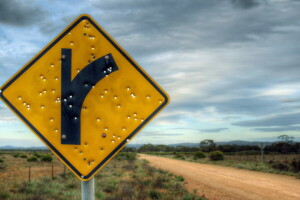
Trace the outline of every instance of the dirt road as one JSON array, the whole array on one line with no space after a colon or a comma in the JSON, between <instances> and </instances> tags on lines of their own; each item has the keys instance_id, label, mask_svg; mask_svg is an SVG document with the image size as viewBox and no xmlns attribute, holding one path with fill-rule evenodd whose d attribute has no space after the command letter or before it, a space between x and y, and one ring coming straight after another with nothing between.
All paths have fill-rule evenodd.
<instances>
[{"instance_id":1,"label":"dirt road","mask_svg":"<svg viewBox=\"0 0 300 200\"><path fill-rule=\"evenodd\" d=\"M180 175L184 177L188 188L190 191L197 190L200 196L204 195L208 200L296 200L300 200L300 180L293 177L251 171L213 165L201 164L178 160L160 157L146 155L142 154L140 158L148 160L151 165L171 172L177 175Z\"/></svg>"}]
</instances>

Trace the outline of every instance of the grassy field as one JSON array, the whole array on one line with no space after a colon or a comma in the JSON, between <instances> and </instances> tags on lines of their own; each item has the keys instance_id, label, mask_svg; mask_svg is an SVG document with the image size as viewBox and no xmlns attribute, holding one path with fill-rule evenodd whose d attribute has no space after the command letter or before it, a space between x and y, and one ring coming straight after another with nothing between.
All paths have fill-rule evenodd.
<instances>
[{"instance_id":1,"label":"grassy field","mask_svg":"<svg viewBox=\"0 0 300 200\"><path fill-rule=\"evenodd\" d=\"M192 194L187 192L185 188L184 178L179 176L174 175L166 171L156 169L148 165L147 161L136 159L136 153L121 153L115 158L95 176L95 191L96 199L111 200L149 200L153 199L166 200L201 200L205 198L195 197L196 191ZM52 180L52 163L48 162L42 162L40 157L36 162L28 162L27 159L34 156L34 152L0 152L0 177L2 181L0 183L0 199L37 200L47 199L60 200L70 200L81 199L80 181L72 173L68 172L64 173L64 168L55 157L53 161L54 171L54 176ZM31 182L28 181L28 175L29 165L31 168ZM40 152L39 155L42 156L50 152Z\"/></svg>"},{"instance_id":2,"label":"grassy field","mask_svg":"<svg viewBox=\"0 0 300 200\"><path fill-rule=\"evenodd\" d=\"M212 164L226 166L233 167L241 169L245 169L254 171L258 171L293 176L300 178L300 172L296 172L290 168L290 164L293 159L299 159L300 155L280 155L276 154L272 155L264 155L264 163L261 163L261 155L225 155L223 160L213 161L209 159L207 152L205 158L194 158L194 152L147 152L147 154L166 157L175 159L184 160L188 161L193 162L208 164ZM274 168L274 164L278 163L283 164L283 169Z\"/></svg>"}]
</instances>

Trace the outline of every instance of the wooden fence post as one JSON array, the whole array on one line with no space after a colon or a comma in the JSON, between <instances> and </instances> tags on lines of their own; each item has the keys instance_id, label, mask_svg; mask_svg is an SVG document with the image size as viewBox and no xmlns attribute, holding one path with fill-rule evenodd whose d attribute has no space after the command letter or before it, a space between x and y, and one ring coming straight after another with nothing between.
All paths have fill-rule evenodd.
<instances>
[{"instance_id":1,"label":"wooden fence post","mask_svg":"<svg viewBox=\"0 0 300 200\"><path fill-rule=\"evenodd\" d=\"M54 179L54 165L52 161L52 179Z\"/></svg>"},{"instance_id":2,"label":"wooden fence post","mask_svg":"<svg viewBox=\"0 0 300 200\"><path fill-rule=\"evenodd\" d=\"M30 183L31 179L31 166L29 166L28 175L28 180Z\"/></svg>"}]
</instances>

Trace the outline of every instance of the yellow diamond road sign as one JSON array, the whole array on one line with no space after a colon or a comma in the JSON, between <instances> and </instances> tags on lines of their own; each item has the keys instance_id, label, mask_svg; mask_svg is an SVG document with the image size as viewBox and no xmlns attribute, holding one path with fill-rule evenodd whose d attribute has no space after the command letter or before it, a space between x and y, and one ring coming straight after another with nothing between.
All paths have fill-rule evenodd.
<instances>
[{"instance_id":1,"label":"yellow diamond road sign","mask_svg":"<svg viewBox=\"0 0 300 200\"><path fill-rule=\"evenodd\" d=\"M167 105L169 97L166 93L92 18L87 15L81 15L1 87L0 97L36 135L82 180L88 180L122 149L130 139L140 131L157 113Z\"/></svg>"}]
</instances>

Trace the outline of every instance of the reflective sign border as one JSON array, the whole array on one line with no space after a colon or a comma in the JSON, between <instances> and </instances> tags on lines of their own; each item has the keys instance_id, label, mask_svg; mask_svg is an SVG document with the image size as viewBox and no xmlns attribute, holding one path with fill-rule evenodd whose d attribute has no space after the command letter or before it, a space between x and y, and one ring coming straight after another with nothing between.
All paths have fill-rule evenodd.
<instances>
[{"instance_id":1,"label":"reflective sign border","mask_svg":"<svg viewBox=\"0 0 300 200\"><path fill-rule=\"evenodd\" d=\"M67 165L67 167L75 173L79 179L83 181L87 181L92 178L94 174L95 174L111 160L118 152L124 148L126 143L127 143L127 139L132 139L149 121L153 119L155 115L165 107L169 102L169 98L167 94L163 92L160 88L143 69L141 69L138 65L110 36L88 15L84 14L85 15L81 15L76 19L63 31L33 58L10 79L0 88L0 98L4 100L4 102L24 123L41 139L44 144L48 146L53 153L57 155L60 160ZM71 31L75 26L79 24L83 20L88 20L118 51L129 61L144 78L148 80L151 84L165 99L164 103L161 105L142 123L124 140L100 163L87 175L83 176L55 147L50 143L46 139L16 108L7 100L3 94L6 88L7 88L17 79L24 73L39 59L61 39Z\"/></svg>"}]
</instances>

